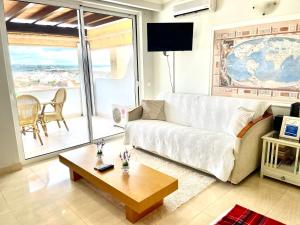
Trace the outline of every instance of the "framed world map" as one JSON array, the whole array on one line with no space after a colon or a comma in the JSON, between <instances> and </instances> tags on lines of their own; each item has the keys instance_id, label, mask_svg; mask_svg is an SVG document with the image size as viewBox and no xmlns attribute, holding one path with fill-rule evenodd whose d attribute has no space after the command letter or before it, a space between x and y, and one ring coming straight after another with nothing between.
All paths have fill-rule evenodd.
<instances>
[{"instance_id":1,"label":"framed world map","mask_svg":"<svg viewBox=\"0 0 300 225\"><path fill-rule=\"evenodd\" d=\"M250 26L223 30L216 30L214 33L214 42L212 86L212 95L217 95L241 97L266 99L270 99L276 101L287 101L294 102L300 98L300 20L288 21Z\"/></svg>"}]
</instances>

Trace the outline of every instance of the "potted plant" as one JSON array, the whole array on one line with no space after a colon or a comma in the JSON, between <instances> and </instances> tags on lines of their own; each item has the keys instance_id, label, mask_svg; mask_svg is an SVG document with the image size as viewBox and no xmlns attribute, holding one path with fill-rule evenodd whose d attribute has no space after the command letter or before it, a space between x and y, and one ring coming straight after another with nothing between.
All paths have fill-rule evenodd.
<instances>
[{"instance_id":1,"label":"potted plant","mask_svg":"<svg viewBox=\"0 0 300 225\"><path fill-rule=\"evenodd\" d=\"M97 149L97 157L102 158L103 154L103 148L105 144L105 143L104 139L101 139L100 141L96 143Z\"/></svg>"},{"instance_id":2,"label":"potted plant","mask_svg":"<svg viewBox=\"0 0 300 225\"><path fill-rule=\"evenodd\" d=\"M122 168L123 172L128 172L129 170L129 165L130 155L131 155L126 148L125 151L121 153L120 154L120 158L122 162Z\"/></svg>"}]
</instances>

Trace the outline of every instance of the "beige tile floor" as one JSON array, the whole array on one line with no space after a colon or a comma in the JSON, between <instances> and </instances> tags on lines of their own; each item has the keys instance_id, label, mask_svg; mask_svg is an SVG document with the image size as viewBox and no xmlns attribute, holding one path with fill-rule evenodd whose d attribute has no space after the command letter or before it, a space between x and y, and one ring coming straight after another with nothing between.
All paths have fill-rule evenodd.
<instances>
[{"instance_id":1,"label":"beige tile floor","mask_svg":"<svg viewBox=\"0 0 300 225\"><path fill-rule=\"evenodd\" d=\"M89 142L87 119L86 117L76 117L72 118L66 118L66 121L69 128L68 132L61 122L61 128L59 128L56 122L47 123L48 137L45 137L43 132L41 129L41 136L43 143L43 145L40 144L38 140L33 139L32 133L28 133L24 136L22 135L23 144L25 156L26 159L60 150ZM102 138L123 132L123 129L118 127L113 126L113 123L111 119L102 117L95 116L92 120L93 122L93 129L94 139Z\"/></svg>"},{"instance_id":2,"label":"beige tile floor","mask_svg":"<svg viewBox=\"0 0 300 225\"><path fill-rule=\"evenodd\" d=\"M100 225L128 224L121 209L106 199L83 181L71 182L69 179L68 169L63 165L59 163L57 157L49 160L27 165L23 170L0 177L0 224L3 225L45 225L73 225L102 224ZM156 225L208 225L216 218L225 211L237 204L244 206L290 225L300 225L300 188L267 178L261 180L256 172L239 185L232 185L228 183L216 182L194 198L173 212L165 215L158 215L158 213L154 212L136 224L147 225L151 224ZM110 148L118 150L122 149L122 139L112 140L107 144Z\"/></svg>"}]
</instances>

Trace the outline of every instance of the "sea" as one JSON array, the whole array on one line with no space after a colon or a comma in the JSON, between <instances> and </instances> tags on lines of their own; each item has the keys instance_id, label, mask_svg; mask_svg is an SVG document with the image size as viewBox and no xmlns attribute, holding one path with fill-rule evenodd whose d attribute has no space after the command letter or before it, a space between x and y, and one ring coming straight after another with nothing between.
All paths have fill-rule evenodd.
<instances>
[{"instance_id":1,"label":"sea","mask_svg":"<svg viewBox=\"0 0 300 225\"><path fill-rule=\"evenodd\" d=\"M58 87L79 87L80 81L80 70L78 65L33 65L13 64L11 68L12 68L12 72L14 80L15 86L19 91L25 90L28 91L29 89L34 90L41 90L50 89ZM93 70L96 74L98 71L102 71L105 73L110 71L110 65L101 65L99 66L93 66Z\"/></svg>"},{"instance_id":2,"label":"sea","mask_svg":"<svg viewBox=\"0 0 300 225\"><path fill-rule=\"evenodd\" d=\"M64 72L78 72L79 70L79 69L78 65L27 65L17 64L13 64L12 67L12 71L15 73L23 73L27 72L31 73L40 72L49 72L54 73L59 72L57 73Z\"/></svg>"}]
</instances>

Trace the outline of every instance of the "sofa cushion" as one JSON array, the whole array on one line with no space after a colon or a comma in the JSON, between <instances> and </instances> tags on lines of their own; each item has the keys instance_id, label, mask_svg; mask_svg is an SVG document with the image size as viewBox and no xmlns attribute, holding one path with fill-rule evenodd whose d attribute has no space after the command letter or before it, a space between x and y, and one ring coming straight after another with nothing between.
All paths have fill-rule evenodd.
<instances>
[{"instance_id":1,"label":"sofa cushion","mask_svg":"<svg viewBox=\"0 0 300 225\"><path fill-rule=\"evenodd\" d=\"M161 98L165 100L165 109L166 121L197 128L220 132L224 132L231 133L229 126L231 118L234 113L238 108L242 107L254 112L253 120L263 115L270 105L271 104L260 100L255 100L238 98L215 96L211 96L196 94L174 93L168 93L161 96Z\"/></svg>"},{"instance_id":2,"label":"sofa cushion","mask_svg":"<svg viewBox=\"0 0 300 225\"><path fill-rule=\"evenodd\" d=\"M126 126L124 144L131 144L138 147L155 152L161 155L201 170L206 171L214 175L218 178L224 181L227 181L234 165L234 156L233 151L235 144L235 138L232 136L223 132L217 132L180 125L164 121L154 120L138 120L129 122Z\"/></svg>"},{"instance_id":3,"label":"sofa cushion","mask_svg":"<svg viewBox=\"0 0 300 225\"><path fill-rule=\"evenodd\" d=\"M143 110L142 119L149 120L165 120L164 104L164 100L142 100L142 106Z\"/></svg>"}]
</instances>

